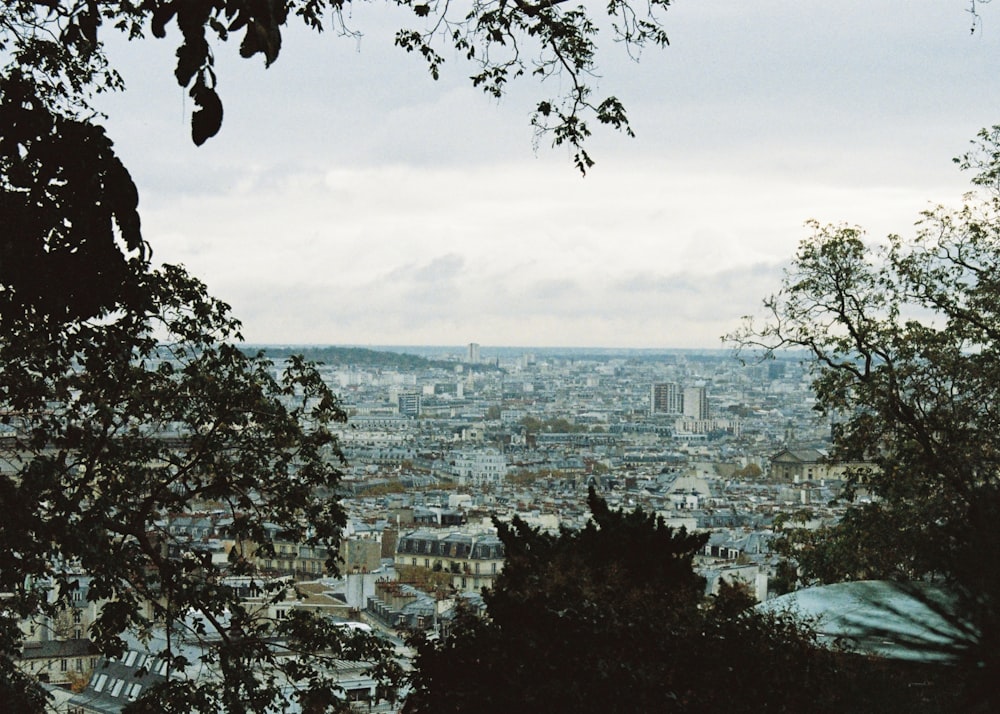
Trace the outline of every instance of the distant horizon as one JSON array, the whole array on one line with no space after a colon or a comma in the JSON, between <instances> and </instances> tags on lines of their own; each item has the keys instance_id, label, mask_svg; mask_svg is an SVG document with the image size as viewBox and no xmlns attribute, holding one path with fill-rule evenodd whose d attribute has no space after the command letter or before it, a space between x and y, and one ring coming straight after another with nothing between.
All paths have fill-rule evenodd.
<instances>
[{"instance_id":1,"label":"distant horizon","mask_svg":"<svg viewBox=\"0 0 1000 714\"><path fill-rule=\"evenodd\" d=\"M647 351L694 352L713 351L722 352L731 351L731 348L719 347L651 347L580 345L535 345L468 343L444 344L411 344L308 342L282 341L269 342L257 341L244 343L250 346L273 347L326 347L352 349L366 349L380 351L403 349L414 349L427 350L436 349L466 350L470 344L478 344L480 349L533 350L549 351L553 350L594 351Z\"/></svg>"},{"instance_id":2,"label":"distant horizon","mask_svg":"<svg viewBox=\"0 0 1000 714\"><path fill-rule=\"evenodd\" d=\"M611 356L638 353L647 354L702 354L714 356L720 356L734 353L734 347L643 347L571 346L490 345L476 342L480 346L481 358L490 357L489 351L500 353L491 356L519 356L526 353L553 354L561 353L600 354ZM373 351L405 353L409 354L451 352L465 352L471 343L458 344L422 345L366 344L295 342L245 342L245 346L265 349L270 348L295 349L299 348L322 349L326 348L343 349L363 349ZM791 356L804 350L779 350L779 354Z\"/></svg>"}]
</instances>

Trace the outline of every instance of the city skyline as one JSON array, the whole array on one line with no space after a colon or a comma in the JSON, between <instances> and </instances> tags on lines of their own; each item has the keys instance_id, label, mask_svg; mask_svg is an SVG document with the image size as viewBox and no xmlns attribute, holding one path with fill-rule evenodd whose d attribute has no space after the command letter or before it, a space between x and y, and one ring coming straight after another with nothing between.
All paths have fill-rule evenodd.
<instances>
[{"instance_id":1,"label":"city skyline","mask_svg":"<svg viewBox=\"0 0 1000 714\"><path fill-rule=\"evenodd\" d=\"M171 43L152 41L109 48L129 87L123 94L99 98L111 137L139 186L144 232L157 260L183 263L235 309L250 343L462 345L472 333L481 344L709 348L780 286L781 270L807 233L804 222L859 224L876 240L894 231L907 235L922 210L937 202L955 205L969 184L951 162L980 128L995 123L1000 12L987 5L977 26L962 3L847 2L831 8L760 2L751 13L733 0L706 4L677 4L663 15L671 46L645 52L636 66L606 39L600 50L601 89L621 97L638 136L632 140L597 127L589 149L598 163L585 179L578 176L565 150L533 145L527 114L547 89L523 80L498 104L469 86L460 57L446 55L441 81L433 83L419 61L392 46L391 31L408 19L386 7L355 7L348 20L366 35L361 41L289 30L279 59L271 69L238 58L234 43L215 52L226 115L221 133L199 149L190 145L188 128L192 102L173 84Z\"/></svg>"}]
</instances>

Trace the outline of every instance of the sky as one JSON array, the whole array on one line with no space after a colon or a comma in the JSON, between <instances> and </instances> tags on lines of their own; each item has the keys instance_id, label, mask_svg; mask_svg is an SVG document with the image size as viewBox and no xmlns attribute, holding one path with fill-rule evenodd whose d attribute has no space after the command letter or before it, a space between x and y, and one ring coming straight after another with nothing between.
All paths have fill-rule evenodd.
<instances>
[{"instance_id":1,"label":"sky","mask_svg":"<svg viewBox=\"0 0 1000 714\"><path fill-rule=\"evenodd\" d=\"M359 4L347 18L361 39L289 29L276 64L238 58L236 41L214 49L225 116L221 133L199 148L189 141L190 100L171 76L179 32L172 26L166 40L111 41L108 52L128 84L125 92L100 99L109 134L139 187L144 236L158 261L183 264L234 310L250 343L369 345L493 345L682 348L723 346L720 339L779 288L783 270L808 232L806 220L863 226L874 241L892 232L910 236L920 212L935 204L957 205L969 182L952 164L980 128L1000 122L1000 6L981 5L975 32L967 0L846 0L836 3L793 3L776 0L679 0L662 16L671 46L646 50L636 64L607 36L599 40L598 89L625 102L636 138L597 128L587 148L597 163L584 179L565 149L533 144L530 108L559 88L523 78L499 102L470 86L471 67L447 51L440 81L432 81L419 58L392 46L393 30L410 22L406 13L380 2Z\"/></svg>"}]
</instances>

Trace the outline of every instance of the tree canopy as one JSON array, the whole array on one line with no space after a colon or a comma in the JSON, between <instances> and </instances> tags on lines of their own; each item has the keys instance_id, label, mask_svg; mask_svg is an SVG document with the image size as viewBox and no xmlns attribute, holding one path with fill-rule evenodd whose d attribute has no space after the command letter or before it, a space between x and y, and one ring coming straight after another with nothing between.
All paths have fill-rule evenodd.
<instances>
[{"instance_id":1,"label":"tree canopy","mask_svg":"<svg viewBox=\"0 0 1000 714\"><path fill-rule=\"evenodd\" d=\"M273 553L275 539L327 550L329 572L336 572L336 548L345 519L337 494L342 456L330 425L345 418L338 402L310 363L295 357L278 366L236 348L240 328L226 305L207 296L204 286L178 268L138 266L133 273L134 298L123 308L84 319L22 311L11 291L0 292L0 457L0 499L6 514L0 523L0 591L6 593L0 627L0 690L6 702L20 702L18 711L35 711L41 699L37 684L10 666L20 647L22 621L55 616L76 606L83 576L87 578L86 597L99 608L88 635L104 654L120 655L125 631L142 637L157 628L204 635L204 663L224 675L217 681L170 681L161 691L150 690L136 706L155 711L262 711L333 695L337 675L323 664L331 658L353 656L392 669L386 649L372 639L343 642L341 634L316 618L298 617L277 623L244 603L223 576L257 576L255 559ZM169 529L169 516L193 510L212 511L231 546L224 564ZM275 638L302 651L296 662L282 657ZM264 601L284 598L285 585L264 591ZM178 669L184 668L170 651L160 653Z\"/></svg>"},{"instance_id":2,"label":"tree canopy","mask_svg":"<svg viewBox=\"0 0 1000 714\"><path fill-rule=\"evenodd\" d=\"M191 123L192 139L199 145L218 132L224 115L214 60L219 45L237 38L239 55L247 59L260 55L267 66L279 59L283 31L295 20L316 31L331 30L342 35L361 35L348 16L351 0L147 0L139 3L96 0L17 1L0 10L0 48L9 60L4 74L19 70L51 104L71 113L84 109L87 93L121 89L121 78L103 54L102 40L109 30L125 33L132 40L152 35L163 40L175 29L180 32L174 75L179 85L187 89L196 106ZM503 96L508 82L527 74L542 78L557 77L565 80L556 95L538 102L531 123L558 144L567 143L576 150L574 159L582 170L592 164L581 144L590 133L585 117L628 131L623 105L613 95L595 100L592 88L599 38L604 34L636 51L649 44L665 46L669 41L660 19L670 0L613 0L594 16L585 6L571 6L563 0L545 2L480 0L457 9L449 3L394 0L388 4L405 12L407 25L396 32L395 45L421 56L436 79L445 60L440 52L448 46L472 65L471 83L493 97Z\"/></svg>"},{"instance_id":3,"label":"tree canopy","mask_svg":"<svg viewBox=\"0 0 1000 714\"><path fill-rule=\"evenodd\" d=\"M946 580L963 596L960 618L975 625L969 641L956 644L982 684L996 678L1000 596L996 521L1000 515L1000 392L1000 126L982 131L967 154L955 160L962 169L973 171L973 189L959 208L938 206L923 212L913 239L894 235L874 244L855 226L812 224L813 236L802 243L780 291L765 302L767 317L749 321L733 338L745 351L807 348L810 354L818 406L834 423L835 456L847 462L870 462L874 467L855 469L850 476L847 500L864 488L873 498L854 504L836 526L810 533L793 530L786 542L786 553L795 559L806 582L880 578Z\"/></svg>"},{"instance_id":4,"label":"tree canopy","mask_svg":"<svg viewBox=\"0 0 1000 714\"><path fill-rule=\"evenodd\" d=\"M0 5L0 217L0 445L5 465L0 471L0 502L9 516L1 522L0 589L6 595L0 619L0 689L7 704L26 713L42 706L39 685L14 668L23 619L56 615L71 605L81 571L91 580L86 594L101 607L90 635L105 655L121 652L125 631L145 635L154 627L181 627L194 612L208 635L205 659L222 677L216 682L171 682L134 705L156 711L279 710L294 700L310 711L337 707L335 678L324 663L331 657L359 657L391 680L394 671L384 646L361 635L348 641L320 620L295 617L276 624L249 611L221 576L256 573L246 548L267 556L276 539L334 551L345 518L337 500L341 455L329 425L345 416L309 361L291 356L280 366L238 349L239 326L226 305L208 296L204 286L177 267L154 268L141 229L137 189L92 106L95 94L123 89L122 79L104 53L108 33L173 42L176 49L175 80L192 98L191 139L201 145L220 130L223 118L222 85L214 60L234 40L238 55L271 64L279 59L283 34L291 22L352 36L347 3L342 0L19 0ZM407 16L394 43L422 58L435 79L441 71L443 46L472 63L472 84L495 97L522 74L552 80L556 95L538 101L532 122L539 134L571 148L580 171L593 164L583 147L593 121L629 132L625 109L614 96L595 98L592 88L598 37L605 32L633 47L668 42L658 19L668 0L608 2L603 31L588 10L561 2L493 1L467 4L398 0L387 4ZM217 511L234 546L224 567L173 537L164 524L167 516L200 505ZM277 656L275 637L298 651L298 659Z\"/></svg>"},{"instance_id":5,"label":"tree canopy","mask_svg":"<svg viewBox=\"0 0 1000 714\"><path fill-rule=\"evenodd\" d=\"M589 497L592 518L582 530L548 534L531 528L516 518L509 526L497 523L507 559L492 591L485 591L486 617L465 611L450 632L438 640L417 638L417 658L404 711L411 714L530 711L620 712L817 711L913 711L915 699L883 681L877 666L817 648L811 631L791 617L761 614L747 608L753 601L742 585L724 583L716 596L705 598L705 580L693 571L692 561L708 536L674 530L648 512L613 510L591 490Z\"/></svg>"}]
</instances>

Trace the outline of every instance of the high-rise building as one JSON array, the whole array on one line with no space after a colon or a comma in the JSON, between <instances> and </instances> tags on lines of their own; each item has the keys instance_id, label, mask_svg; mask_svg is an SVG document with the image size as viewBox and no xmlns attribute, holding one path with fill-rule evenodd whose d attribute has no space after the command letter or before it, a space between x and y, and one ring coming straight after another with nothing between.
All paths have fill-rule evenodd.
<instances>
[{"instance_id":1,"label":"high-rise building","mask_svg":"<svg viewBox=\"0 0 1000 714\"><path fill-rule=\"evenodd\" d=\"M415 417L419 416L421 405L421 397L420 393L414 392L406 392L398 395L397 401L399 414L404 416Z\"/></svg>"},{"instance_id":2,"label":"high-rise building","mask_svg":"<svg viewBox=\"0 0 1000 714\"><path fill-rule=\"evenodd\" d=\"M480 345L477 343L469 343L468 348L468 362L471 364L478 364L480 361Z\"/></svg>"},{"instance_id":3,"label":"high-rise building","mask_svg":"<svg viewBox=\"0 0 1000 714\"><path fill-rule=\"evenodd\" d=\"M658 413L673 414L681 414L683 411L683 393L679 385L675 383L656 383L651 386L650 397L650 414L654 415Z\"/></svg>"},{"instance_id":4,"label":"high-rise building","mask_svg":"<svg viewBox=\"0 0 1000 714\"><path fill-rule=\"evenodd\" d=\"M683 396L683 415L692 419L703 420L709 419L709 410L707 388L703 387L689 387L684 389Z\"/></svg>"}]
</instances>

